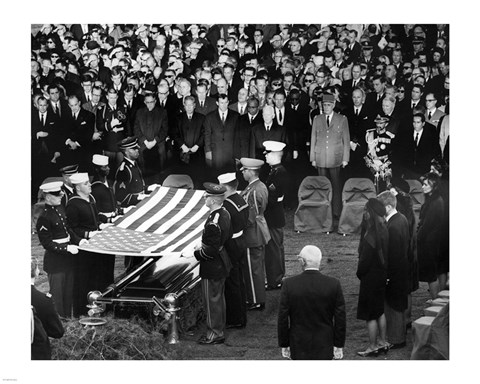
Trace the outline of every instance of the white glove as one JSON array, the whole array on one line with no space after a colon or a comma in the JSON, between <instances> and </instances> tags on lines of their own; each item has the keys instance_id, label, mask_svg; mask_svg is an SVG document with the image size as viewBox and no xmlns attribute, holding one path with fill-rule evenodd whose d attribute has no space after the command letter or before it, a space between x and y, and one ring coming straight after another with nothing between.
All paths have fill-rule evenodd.
<instances>
[{"instance_id":1,"label":"white glove","mask_svg":"<svg viewBox=\"0 0 480 384\"><path fill-rule=\"evenodd\" d=\"M189 149L184 143L181 147L182 152L186 153L190 150Z\"/></svg>"},{"instance_id":2,"label":"white glove","mask_svg":"<svg viewBox=\"0 0 480 384\"><path fill-rule=\"evenodd\" d=\"M205 158L208 160L212 160L212 152L210 151L205 153Z\"/></svg>"},{"instance_id":3,"label":"white glove","mask_svg":"<svg viewBox=\"0 0 480 384\"><path fill-rule=\"evenodd\" d=\"M312 161L312 166L315 167L316 167L316 161Z\"/></svg>"},{"instance_id":4,"label":"white glove","mask_svg":"<svg viewBox=\"0 0 480 384\"><path fill-rule=\"evenodd\" d=\"M284 347L286 348L282 348L282 357L289 359L290 359L291 354L290 351L290 347Z\"/></svg>"},{"instance_id":5,"label":"white glove","mask_svg":"<svg viewBox=\"0 0 480 384\"><path fill-rule=\"evenodd\" d=\"M154 183L156 184L152 184L147 187L147 189L150 193L151 192L158 187L162 186L159 184Z\"/></svg>"},{"instance_id":6,"label":"white glove","mask_svg":"<svg viewBox=\"0 0 480 384\"><path fill-rule=\"evenodd\" d=\"M355 151L357 146L358 146L358 144L353 142L354 141L350 141L350 147L352 151Z\"/></svg>"},{"instance_id":7,"label":"white glove","mask_svg":"<svg viewBox=\"0 0 480 384\"><path fill-rule=\"evenodd\" d=\"M112 118L111 122L111 126L112 128L118 125L120 125L120 121L118 119L114 118Z\"/></svg>"},{"instance_id":8,"label":"white glove","mask_svg":"<svg viewBox=\"0 0 480 384\"><path fill-rule=\"evenodd\" d=\"M198 151L199 147L198 145L194 145L190 150L194 153Z\"/></svg>"},{"instance_id":9,"label":"white glove","mask_svg":"<svg viewBox=\"0 0 480 384\"><path fill-rule=\"evenodd\" d=\"M143 193L141 193L137 195L138 200L140 201L144 199L146 196L147 198L147 195Z\"/></svg>"},{"instance_id":10,"label":"white glove","mask_svg":"<svg viewBox=\"0 0 480 384\"><path fill-rule=\"evenodd\" d=\"M135 207L133 206L128 206L130 207L123 208L123 213L125 214L129 211Z\"/></svg>"},{"instance_id":11,"label":"white glove","mask_svg":"<svg viewBox=\"0 0 480 384\"><path fill-rule=\"evenodd\" d=\"M102 132L94 132L93 136L92 137L92 141L100 140L101 138Z\"/></svg>"},{"instance_id":12,"label":"white glove","mask_svg":"<svg viewBox=\"0 0 480 384\"><path fill-rule=\"evenodd\" d=\"M88 244L88 240L86 239L81 239L79 242L79 246L87 245Z\"/></svg>"},{"instance_id":13,"label":"white glove","mask_svg":"<svg viewBox=\"0 0 480 384\"><path fill-rule=\"evenodd\" d=\"M48 132L43 131L39 131L38 133L37 131L37 139L39 138L43 138L48 136Z\"/></svg>"},{"instance_id":14,"label":"white glove","mask_svg":"<svg viewBox=\"0 0 480 384\"><path fill-rule=\"evenodd\" d=\"M334 360L338 360L343 359L343 348L340 348L334 347Z\"/></svg>"},{"instance_id":15,"label":"white glove","mask_svg":"<svg viewBox=\"0 0 480 384\"><path fill-rule=\"evenodd\" d=\"M78 254L79 251L77 246L75 245L67 245L67 252L71 253L72 254Z\"/></svg>"},{"instance_id":16,"label":"white glove","mask_svg":"<svg viewBox=\"0 0 480 384\"><path fill-rule=\"evenodd\" d=\"M100 230L102 230L108 227L114 225L111 223L101 223L99 226Z\"/></svg>"},{"instance_id":17,"label":"white glove","mask_svg":"<svg viewBox=\"0 0 480 384\"><path fill-rule=\"evenodd\" d=\"M298 157L298 151L294 150L293 153L293 159L297 159Z\"/></svg>"},{"instance_id":18,"label":"white glove","mask_svg":"<svg viewBox=\"0 0 480 384\"><path fill-rule=\"evenodd\" d=\"M346 161L342 161L342 167L345 168L348 164L348 162Z\"/></svg>"}]
</instances>

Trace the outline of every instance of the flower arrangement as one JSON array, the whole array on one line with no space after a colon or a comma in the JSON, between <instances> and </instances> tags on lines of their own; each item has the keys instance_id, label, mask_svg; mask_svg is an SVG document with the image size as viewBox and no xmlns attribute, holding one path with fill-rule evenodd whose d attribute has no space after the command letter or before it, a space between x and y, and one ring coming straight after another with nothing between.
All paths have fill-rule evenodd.
<instances>
[{"instance_id":1,"label":"flower arrangement","mask_svg":"<svg viewBox=\"0 0 480 384\"><path fill-rule=\"evenodd\" d=\"M372 157L371 154L366 155L364 158L367 166L370 170L374 176L375 180L375 185L378 193L383 189L382 186L385 186L389 181L392 176L392 171L390 167L391 163L387 156L382 157L381 159ZM384 183L378 183L381 179Z\"/></svg>"}]
</instances>

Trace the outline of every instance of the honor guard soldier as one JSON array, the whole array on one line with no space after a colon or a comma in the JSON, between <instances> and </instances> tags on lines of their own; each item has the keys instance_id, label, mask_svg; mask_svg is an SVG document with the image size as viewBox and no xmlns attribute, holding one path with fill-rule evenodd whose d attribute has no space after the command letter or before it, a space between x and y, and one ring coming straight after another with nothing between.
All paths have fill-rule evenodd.
<instances>
[{"instance_id":1,"label":"honor guard soldier","mask_svg":"<svg viewBox=\"0 0 480 384\"><path fill-rule=\"evenodd\" d=\"M71 197L66 207L67 223L76 234L80 237L87 240L94 236L101 228L97 209L94 198L91 194L91 185L89 181L89 177L87 173L78 173L73 175L70 179L75 189L75 195ZM86 314L87 296L88 292L94 290L100 290L104 288L100 286L100 277L102 264L100 259L104 256L84 251L79 251L78 257L76 255L73 311L75 317Z\"/></svg>"},{"instance_id":2,"label":"honor guard soldier","mask_svg":"<svg viewBox=\"0 0 480 384\"><path fill-rule=\"evenodd\" d=\"M225 340L224 333L226 317L226 313L224 291L225 281L231 268L230 260L224 245L228 239L232 237L231 222L229 213L222 205L225 198L226 187L212 183L204 183L205 192L204 195L206 207L211 211L206 221L202 235L201 245L195 247L194 254L195 258L200 261L200 274L203 297L206 310L206 319L207 327L206 334L200 338L199 343L208 345L223 343Z\"/></svg>"},{"instance_id":3,"label":"honor guard soldier","mask_svg":"<svg viewBox=\"0 0 480 384\"><path fill-rule=\"evenodd\" d=\"M115 217L124 212L118 205L113 190L108 183L107 178L110 172L109 163L109 158L103 155L95 154L92 159L94 175L91 187L92 191L91 193L95 200L99 215L99 218L102 223L112 223ZM101 269L103 273L102 274L101 286L105 287L114 282L114 275L115 255L103 255L101 260L103 265Z\"/></svg>"},{"instance_id":4,"label":"honor guard soldier","mask_svg":"<svg viewBox=\"0 0 480 384\"><path fill-rule=\"evenodd\" d=\"M265 218L267 223L271 238L265 248L265 267L267 284L266 289L268 290L281 288L283 278L285 274L285 260L283 240L284 236L283 228L285 225L284 198L288 185L288 175L286 170L281 163L285 143L274 141L264 141L266 163L270 166L270 171L265 184L268 190L268 203L265 212Z\"/></svg>"},{"instance_id":5,"label":"honor guard soldier","mask_svg":"<svg viewBox=\"0 0 480 384\"><path fill-rule=\"evenodd\" d=\"M70 180L70 176L74 174L78 173L78 166L76 163L75 165L71 165L65 166L63 167L59 170L62 176L64 182L63 183L62 189L64 193L63 197L62 198L62 204L65 208L67 204L69 199L74 195L74 189L72 184Z\"/></svg>"},{"instance_id":6,"label":"honor guard soldier","mask_svg":"<svg viewBox=\"0 0 480 384\"><path fill-rule=\"evenodd\" d=\"M264 161L251 158L241 158L240 160L242 167L241 169L244 179L249 183L241 195L247 203L249 207L249 213L247 225L244 232L245 240L247 248L247 261L244 272L247 291L248 310L263 310L265 307L265 275L264 271L265 257L265 245L270 241L270 235L264 214L268 201L268 191L266 185L259 180L259 173Z\"/></svg>"},{"instance_id":7,"label":"honor guard soldier","mask_svg":"<svg viewBox=\"0 0 480 384\"><path fill-rule=\"evenodd\" d=\"M242 197L237 193L238 181L236 178L236 172L221 174L218 178L219 183L226 188L225 199L223 206L231 216L232 237L228 239L225 245L226 250L232 264L232 268L229 275L226 280L225 285L226 315L226 328L245 328L247 321L246 294L246 290L242 265L246 263L246 248L244 236L244 231L247 224L248 216L249 212L248 205Z\"/></svg>"},{"instance_id":8,"label":"honor guard soldier","mask_svg":"<svg viewBox=\"0 0 480 384\"><path fill-rule=\"evenodd\" d=\"M42 184L39 189L45 194L45 204L36 224L37 233L40 242L45 250L43 269L47 272L51 295L53 296L58 314L64 318L71 317L72 313L73 290L74 274L73 275L74 262L73 255L78 253L77 245L83 241L79 236L68 227L65 209L61 203L64 193L62 189L63 184L61 180Z\"/></svg>"},{"instance_id":9,"label":"honor guard soldier","mask_svg":"<svg viewBox=\"0 0 480 384\"><path fill-rule=\"evenodd\" d=\"M57 338L61 338L64 333L63 325L55 308L54 301L49 293L45 294L37 290L34 285L35 281L39 274L38 261L34 258L31 262L31 303L33 314L33 331L31 349L31 360L51 360L51 350L49 337Z\"/></svg>"},{"instance_id":10,"label":"honor guard soldier","mask_svg":"<svg viewBox=\"0 0 480 384\"><path fill-rule=\"evenodd\" d=\"M124 159L117 171L115 176L114 189L118 204L122 207L127 207L136 204L143 199L146 195L144 194L145 186L144 180L140 169L136 161L140 155L138 142L135 137L128 137L118 143L118 147L123 151Z\"/></svg>"},{"instance_id":11,"label":"honor guard soldier","mask_svg":"<svg viewBox=\"0 0 480 384\"><path fill-rule=\"evenodd\" d=\"M376 158L383 161L387 159L391 152L392 148L392 142L395 138L395 134L392 133L386 130L386 127L389 121L388 117L376 116L378 117L374 120L376 124L376 129L367 130L366 137L366 141L368 145L369 149L369 153L372 158Z\"/></svg>"}]
</instances>

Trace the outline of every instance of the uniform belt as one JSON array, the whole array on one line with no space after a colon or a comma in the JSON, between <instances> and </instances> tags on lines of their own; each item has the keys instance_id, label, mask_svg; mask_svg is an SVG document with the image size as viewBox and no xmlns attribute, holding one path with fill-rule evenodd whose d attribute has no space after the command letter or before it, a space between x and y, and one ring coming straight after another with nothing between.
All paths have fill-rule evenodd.
<instances>
[{"instance_id":1,"label":"uniform belt","mask_svg":"<svg viewBox=\"0 0 480 384\"><path fill-rule=\"evenodd\" d=\"M67 237L59 239L53 239L53 241L59 244L68 243L70 241L70 237L68 235Z\"/></svg>"},{"instance_id":2,"label":"uniform belt","mask_svg":"<svg viewBox=\"0 0 480 384\"><path fill-rule=\"evenodd\" d=\"M104 216L108 218L113 217L115 216L115 212L99 212L99 214Z\"/></svg>"},{"instance_id":3,"label":"uniform belt","mask_svg":"<svg viewBox=\"0 0 480 384\"><path fill-rule=\"evenodd\" d=\"M284 196L282 194L282 196L277 198L277 202L282 202L284 200Z\"/></svg>"},{"instance_id":4,"label":"uniform belt","mask_svg":"<svg viewBox=\"0 0 480 384\"><path fill-rule=\"evenodd\" d=\"M243 235L243 230L242 230L238 232L237 232L232 235L232 239L238 238L239 237Z\"/></svg>"}]
</instances>

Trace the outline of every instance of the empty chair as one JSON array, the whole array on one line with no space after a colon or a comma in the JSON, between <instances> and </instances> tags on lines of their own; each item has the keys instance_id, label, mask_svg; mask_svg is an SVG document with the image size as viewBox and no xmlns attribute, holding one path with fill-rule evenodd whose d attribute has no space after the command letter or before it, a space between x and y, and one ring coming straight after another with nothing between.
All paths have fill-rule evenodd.
<instances>
[{"instance_id":1,"label":"empty chair","mask_svg":"<svg viewBox=\"0 0 480 384\"><path fill-rule=\"evenodd\" d=\"M407 179L409 180L406 180L410 187L410 193L409 193L412 199L413 204L413 208L415 216L415 223L418 224L420 211L423 204L425 200L425 197L422 189L422 185L420 181L412 179Z\"/></svg>"},{"instance_id":2,"label":"empty chair","mask_svg":"<svg viewBox=\"0 0 480 384\"><path fill-rule=\"evenodd\" d=\"M328 232L332 230L332 209L331 205L332 195L332 188L331 183L327 177L323 176L307 176L302 182L299 188L298 193L299 204L294 217L294 230L301 232L306 232L317 233Z\"/></svg>"},{"instance_id":3,"label":"empty chair","mask_svg":"<svg viewBox=\"0 0 480 384\"><path fill-rule=\"evenodd\" d=\"M190 176L183 174L172 174L168 176L167 176L164 181L162 185L164 187L180 188L187 189L194 189L194 187L193 182Z\"/></svg>"},{"instance_id":4,"label":"empty chair","mask_svg":"<svg viewBox=\"0 0 480 384\"><path fill-rule=\"evenodd\" d=\"M359 233L365 205L369 198L376 198L376 191L374 183L370 179L364 178L350 178L345 183L342 194L342 199L343 205L338 227L338 232L342 234L350 234Z\"/></svg>"}]
</instances>

